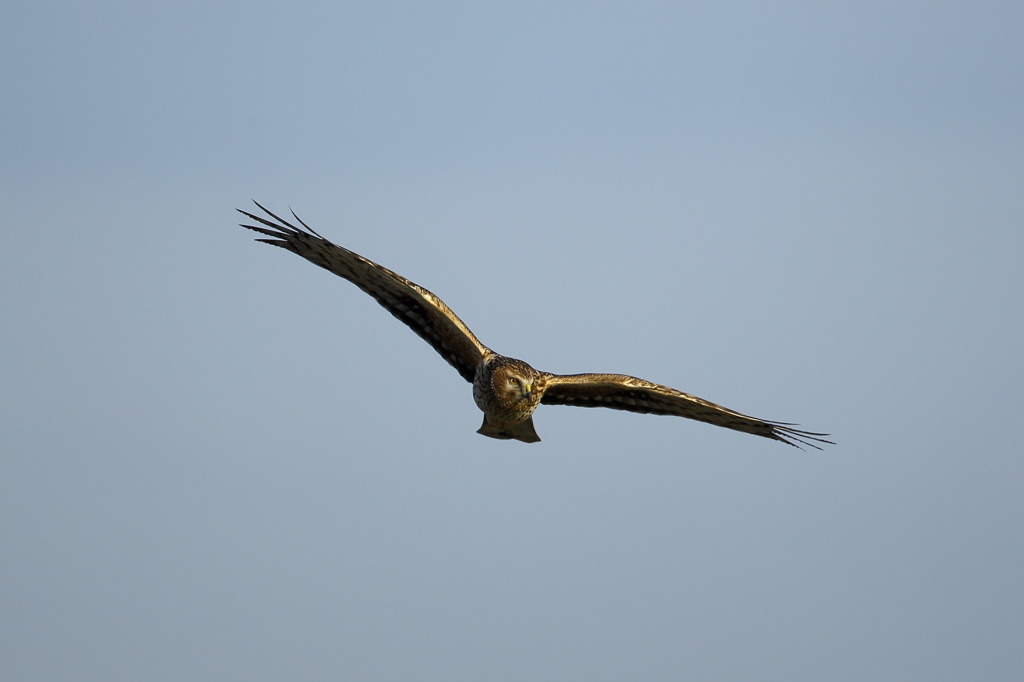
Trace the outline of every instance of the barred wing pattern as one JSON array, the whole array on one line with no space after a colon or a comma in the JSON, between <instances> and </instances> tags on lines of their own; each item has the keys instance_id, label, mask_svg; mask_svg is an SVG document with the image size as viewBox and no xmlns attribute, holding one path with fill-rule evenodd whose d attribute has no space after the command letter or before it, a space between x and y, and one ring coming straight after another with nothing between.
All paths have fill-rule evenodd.
<instances>
[{"instance_id":1,"label":"barred wing pattern","mask_svg":"<svg viewBox=\"0 0 1024 682\"><path fill-rule=\"evenodd\" d=\"M477 367L483 357L492 354L442 300L429 291L392 271L322 237L293 213L293 217L303 227L297 227L255 202L272 220L238 209L242 214L262 225L241 225L272 238L256 240L286 249L351 282L375 299L382 306L427 342L469 382L473 382Z\"/></svg>"},{"instance_id":2,"label":"barred wing pattern","mask_svg":"<svg viewBox=\"0 0 1024 682\"><path fill-rule=\"evenodd\" d=\"M692 395L638 378L619 374L590 374L558 375L548 374L541 404L589 407L603 407L640 413L679 416L780 441L799 448L801 444L817 449L823 449L815 443L834 444L823 438L826 434L797 430L790 424L763 420L745 415Z\"/></svg>"}]
</instances>

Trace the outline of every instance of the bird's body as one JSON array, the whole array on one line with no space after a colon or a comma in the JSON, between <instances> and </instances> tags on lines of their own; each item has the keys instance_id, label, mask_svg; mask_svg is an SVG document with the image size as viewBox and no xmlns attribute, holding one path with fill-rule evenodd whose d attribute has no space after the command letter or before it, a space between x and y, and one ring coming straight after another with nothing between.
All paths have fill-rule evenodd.
<instances>
[{"instance_id":1,"label":"bird's body","mask_svg":"<svg viewBox=\"0 0 1024 682\"><path fill-rule=\"evenodd\" d=\"M388 269L321 237L299 219L300 229L257 204L272 220L238 209L243 214L262 225L242 225L272 238L259 240L293 252L355 284L425 340L460 373L462 377L473 384L474 401L485 415L479 433L493 438L535 442L539 441L531 416L540 404L604 407L642 413L681 416L799 446L801 444L820 449L816 443L828 443L823 434L796 430L793 425L753 418L683 392L634 377L617 374L591 374L559 375L537 370L524 361L500 355L482 344L462 321L434 294Z\"/></svg>"},{"instance_id":2,"label":"bird's body","mask_svg":"<svg viewBox=\"0 0 1024 682\"><path fill-rule=\"evenodd\" d=\"M515 439L527 442L536 442L540 440L533 426L532 415L542 400L549 374L539 372L523 361L493 353L482 360L473 383L474 401L484 414L484 421L478 433L500 439Z\"/></svg>"}]
</instances>

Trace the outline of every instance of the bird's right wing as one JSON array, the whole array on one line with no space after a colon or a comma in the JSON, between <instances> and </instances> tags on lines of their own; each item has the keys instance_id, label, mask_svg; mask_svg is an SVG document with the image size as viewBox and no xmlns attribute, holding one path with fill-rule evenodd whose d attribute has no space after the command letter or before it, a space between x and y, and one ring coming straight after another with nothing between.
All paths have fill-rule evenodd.
<instances>
[{"instance_id":1,"label":"bird's right wing","mask_svg":"<svg viewBox=\"0 0 1024 682\"><path fill-rule=\"evenodd\" d=\"M272 220L238 209L241 213L263 226L241 224L242 226L273 238L256 240L286 249L333 273L350 281L375 299L382 306L426 341L468 381L473 382L476 370L482 358L491 353L443 301L432 293L394 272L320 236L293 213L302 228L295 226L255 202Z\"/></svg>"},{"instance_id":2,"label":"bird's right wing","mask_svg":"<svg viewBox=\"0 0 1024 682\"><path fill-rule=\"evenodd\" d=\"M546 386L541 400L542 404L579 406L584 407L604 407L641 413L679 416L776 440L798 447L802 444L817 449L822 449L817 443L833 444L822 437L827 435L794 429L792 424L763 420L745 415L692 395L631 376L616 374L590 374L560 375L546 374Z\"/></svg>"}]
</instances>

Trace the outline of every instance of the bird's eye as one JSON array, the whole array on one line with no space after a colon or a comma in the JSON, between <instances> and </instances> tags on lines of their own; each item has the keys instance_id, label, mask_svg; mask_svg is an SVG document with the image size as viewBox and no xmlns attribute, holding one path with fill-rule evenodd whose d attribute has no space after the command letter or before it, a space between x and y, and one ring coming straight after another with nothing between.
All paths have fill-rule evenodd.
<instances>
[{"instance_id":1,"label":"bird's eye","mask_svg":"<svg viewBox=\"0 0 1024 682\"><path fill-rule=\"evenodd\" d=\"M520 384L519 383L519 379L515 377L510 377L509 379L509 383L516 385Z\"/></svg>"}]
</instances>

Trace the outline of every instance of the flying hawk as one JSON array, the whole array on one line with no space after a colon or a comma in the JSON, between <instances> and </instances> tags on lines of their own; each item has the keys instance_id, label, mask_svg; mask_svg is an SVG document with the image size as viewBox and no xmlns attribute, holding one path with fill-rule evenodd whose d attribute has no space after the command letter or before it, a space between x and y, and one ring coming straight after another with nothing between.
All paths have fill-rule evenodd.
<instances>
[{"instance_id":1,"label":"flying hawk","mask_svg":"<svg viewBox=\"0 0 1024 682\"><path fill-rule=\"evenodd\" d=\"M241 210L237 210L260 225L241 225L271 238L256 240L284 248L355 284L427 342L473 386L473 397L484 415L479 434L499 439L514 439L528 443L540 441L531 418L538 404L609 408L641 413L680 416L796 445L806 445L820 450L827 434L800 431L790 424L754 418L680 391L631 376L616 374L589 374L559 375L536 370L524 361L500 355L482 344L456 314L437 296L396 273L322 237L292 213L302 227L295 226L254 202L272 220Z\"/></svg>"}]
</instances>

